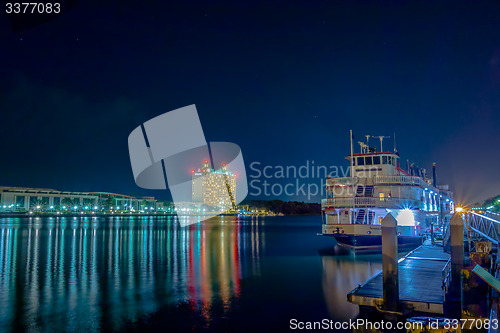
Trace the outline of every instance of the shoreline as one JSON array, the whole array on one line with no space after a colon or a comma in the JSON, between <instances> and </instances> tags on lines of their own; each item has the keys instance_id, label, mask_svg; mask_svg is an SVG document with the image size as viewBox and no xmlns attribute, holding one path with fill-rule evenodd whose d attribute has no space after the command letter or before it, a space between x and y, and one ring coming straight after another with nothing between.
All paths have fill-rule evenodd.
<instances>
[{"instance_id":1,"label":"shoreline","mask_svg":"<svg viewBox=\"0 0 500 333\"><path fill-rule=\"evenodd\" d=\"M78 213L58 213L60 214L49 212L30 213L28 212L0 212L0 218L16 218L39 217L98 217L121 216L131 217L150 216L161 216L178 217L201 216L199 215L178 215L174 213L156 213L158 212L150 213L105 213L86 213L82 212ZM289 215L239 215L243 217L271 217L294 216L321 216L321 214L311 214L297 215L291 214ZM239 214L231 213L227 213L225 214L219 214L215 216L238 216Z\"/></svg>"}]
</instances>

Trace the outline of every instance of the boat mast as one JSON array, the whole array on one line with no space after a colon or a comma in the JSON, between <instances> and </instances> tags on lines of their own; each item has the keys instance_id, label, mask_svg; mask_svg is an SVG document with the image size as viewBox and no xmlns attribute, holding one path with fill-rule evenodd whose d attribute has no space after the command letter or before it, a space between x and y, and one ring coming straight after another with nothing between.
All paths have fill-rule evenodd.
<instances>
[{"instance_id":1,"label":"boat mast","mask_svg":"<svg viewBox=\"0 0 500 333\"><path fill-rule=\"evenodd\" d=\"M351 180L352 189L353 203L353 207L352 211L350 224L353 224L355 211L355 198L354 183L353 156L353 137L352 130L350 130L350 139L351 157L350 162L351 170L350 168Z\"/></svg>"}]
</instances>

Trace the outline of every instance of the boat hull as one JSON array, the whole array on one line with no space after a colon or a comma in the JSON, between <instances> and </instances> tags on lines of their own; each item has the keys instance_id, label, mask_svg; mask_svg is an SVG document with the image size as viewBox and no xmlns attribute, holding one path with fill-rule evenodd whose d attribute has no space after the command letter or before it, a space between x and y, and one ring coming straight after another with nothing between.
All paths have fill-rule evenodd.
<instances>
[{"instance_id":1,"label":"boat hull","mask_svg":"<svg viewBox=\"0 0 500 333\"><path fill-rule=\"evenodd\" d=\"M382 248L381 225L367 225L351 224L347 225L337 224L324 224L322 230L322 235L333 236L336 240L339 246L351 249L355 251L380 252ZM397 228L398 242L398 250L401 251L410 250L419 246L423 243L424 239L422 235L421 228L417 226L398 226Z\"/></svg>"},{"instance_id":2,"label":"boat hull","mask_svg":"<svg viewBox=\"0 0 500 333\"><path fill-rule=\"evenodd\" d=\"M382 248L382 237L378 235L354 235L339 234L335 235L331 235L336 239L338 245L358 252L381 252ZM424 237L402 236L398 236L398 250L402 252L414 249L422 244L424 240Z\"/></svg>"}]
</instances>

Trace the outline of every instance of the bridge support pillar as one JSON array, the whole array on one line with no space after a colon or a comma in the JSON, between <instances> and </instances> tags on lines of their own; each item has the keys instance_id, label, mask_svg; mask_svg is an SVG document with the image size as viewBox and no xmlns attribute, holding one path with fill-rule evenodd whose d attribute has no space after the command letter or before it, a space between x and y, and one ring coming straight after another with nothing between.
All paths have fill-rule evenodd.
<instances>
[{"instance_id":1,"label":"bridge support pillar","mask_svg":"<svg viewBox=\"0 0 500 333\"><path fill-rule=\"evenodd\" d=\"M391 214L387 214L382 221L382 253L383 275L383 294L385 309L391 311L398 311L399 307L399 291L398 268L398 257L397 222L395 218Z\"/></svg>"}]
</instances>

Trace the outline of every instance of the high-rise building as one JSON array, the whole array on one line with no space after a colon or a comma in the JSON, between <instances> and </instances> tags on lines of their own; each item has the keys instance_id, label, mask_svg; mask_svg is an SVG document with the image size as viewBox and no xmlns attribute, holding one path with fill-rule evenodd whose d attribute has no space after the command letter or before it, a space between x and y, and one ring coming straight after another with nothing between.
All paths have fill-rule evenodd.
<instances>
[{"instance_id":1,"label":"high-rise building","mask_svg":"<svg viewBox=\"0 0 500 333\"><path fill-rule=\"evenodd\" d=\"M196 171L192 169L192 200L212 207L216 207L224 209L230 208L235 206L236 186L236 175L228 171L225 163L222 164L221 169L215 170L209 167L208 160L204 160L203 167Z\"/></svg>"}]
</instances>

